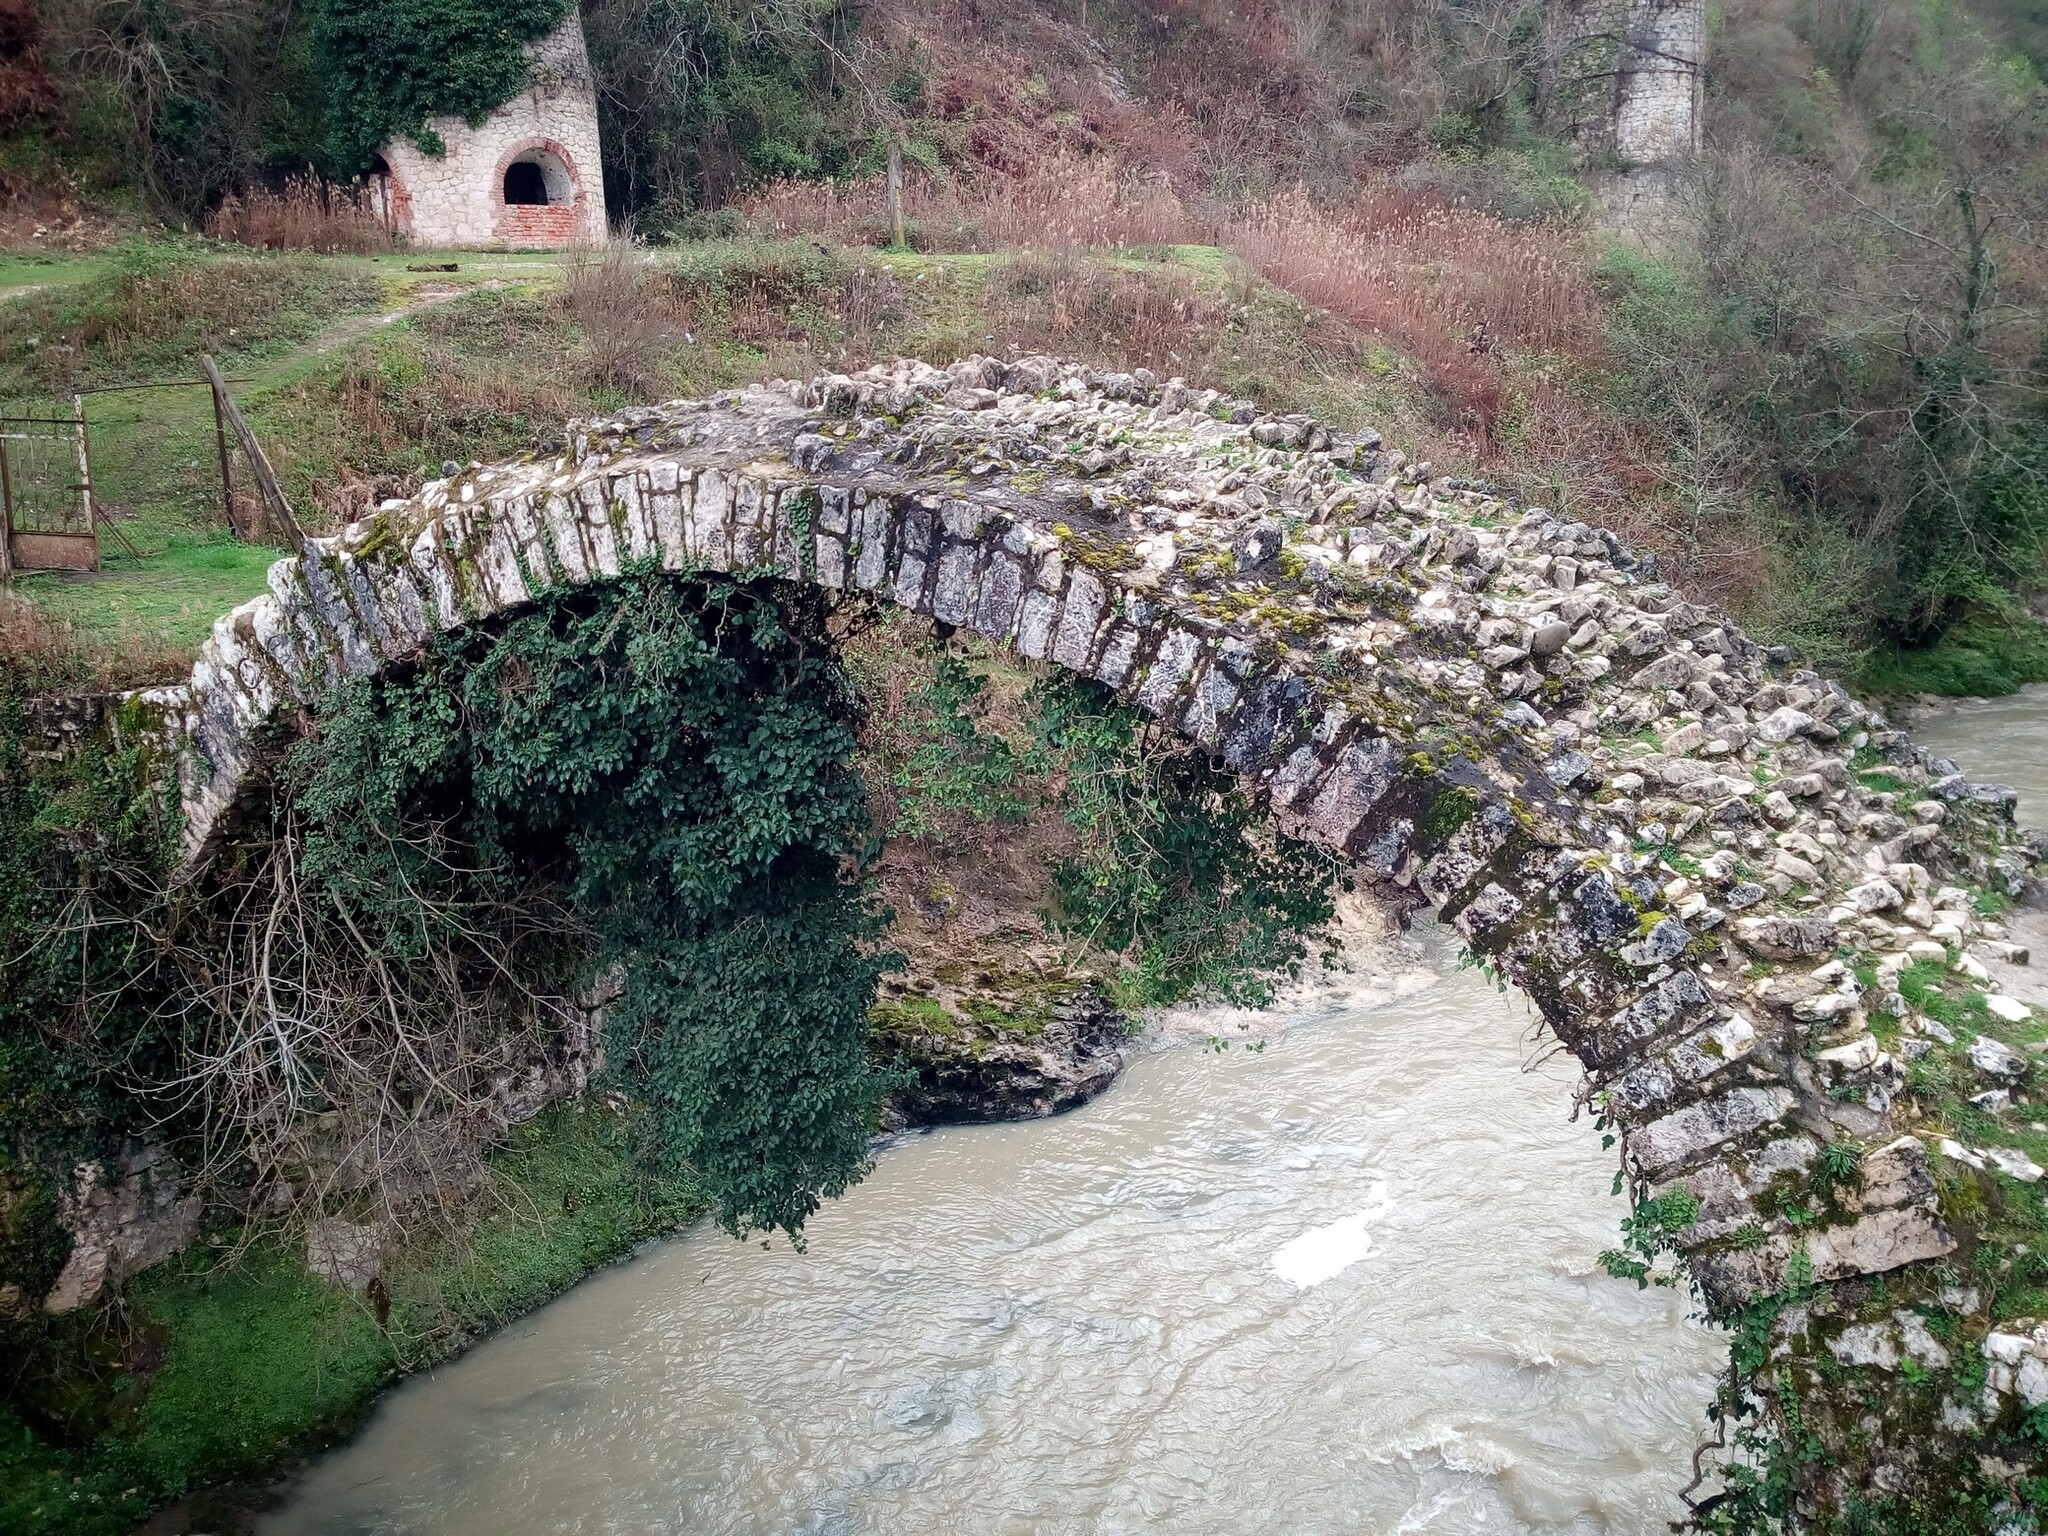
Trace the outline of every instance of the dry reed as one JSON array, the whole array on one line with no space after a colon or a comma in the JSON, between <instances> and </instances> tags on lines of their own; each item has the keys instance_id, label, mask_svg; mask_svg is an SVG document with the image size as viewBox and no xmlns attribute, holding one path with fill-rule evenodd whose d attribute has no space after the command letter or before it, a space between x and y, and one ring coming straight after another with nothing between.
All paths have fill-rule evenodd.
<instances>
[{"instance_id":1,"label":"dry reed","mask_svg":"<svg viewBox=\"0 0 2048 1536\"><path fill-rule=\"evenodd\" d=\"M377 211L373 192L364 186L335 183L310 174L288 179L280 191L257 188L225 198L205 219L206 233L214 239L268 249L367 254L396 249L405 242Z\"/></svg>"},{"instance_id":2,"label":"dry reed","mask_svg":"<svg viewBox=\"0 0 2048 1536\"><path fill-rule=\"evenodd\" d=\"M1106 159L1060 157L1013 175L988 176L970 184L949 177L913 181L905 190L905 213L918 247L929 250L1062 252L1199 243L1226 248L1266 281L1356 326L1392 338L1421 365L1453 422L1483 459L1498 449L1513 390L1506 362L1512 353L1596 366L1606 360L1590 273L1591 252L1583 235L1561 226L1516 224L1387 182L1336 205L1293 191L1238 210L1210 212L1188 206L1162 178L1133 176ZM850 244L878 244L890 237L884 195L878 180L835 184L784 182L765 188L744 206L749 222L764 235L828 235Z\"/></svg>"}]
</instances>

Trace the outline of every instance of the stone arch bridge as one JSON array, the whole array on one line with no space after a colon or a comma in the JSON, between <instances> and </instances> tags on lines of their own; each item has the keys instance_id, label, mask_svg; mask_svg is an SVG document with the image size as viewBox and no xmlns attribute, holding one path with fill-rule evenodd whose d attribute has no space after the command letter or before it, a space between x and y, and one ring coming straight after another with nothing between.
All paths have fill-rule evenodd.
<instances>
[{"instance_id":1,"label":"stone arch bridge","mask_svg":"<svg viewBox=\"0 0 2048 1536\"><path fill-rule=\"evenodd\" d=\"M285 721L341 679L405 661L434 635L634 566L771 575L874 596L1115 687L1245 778L1283 825L1350 858L1365 878L1441 911L1477 953L1522 988L1588 1072L1587 1093L1617 1130L1639 1195L1683 1188L1700 1204L1678 1241L1709 1298L1726 1307L1774 1290L1805 1263L1837 1305L1811 1304L1778 1330L1793 1360L1818 1359L1854 1327L1878 1328L1962 1241L1940 1208L1925 1145L1900 1124L1901 1068L1866 1027L1870 961L1897 965L1914 942L1951 955L1985 942L1960 887L2021 880L2032 860L2012 844L2009 797L1936 774L1879 716L1670 590L1612 535L1434 473L1381 443L1140 374L1104 374L1044 359L969 360L942 371L916 362L639 410L576 425L567 444L513 463L463 470L272 567L269 592L220 619L186 683L139 696L173 748L193 860L227 835ZM1947 1431L1905 1421L1839 1463L1851 1483L1941 1463ZM1816 1222L1787 1219L1782 1191L1810 1177L1826 1144L1847 1139L1863 1149L1863 1178ZM1858 771L1881 754L1913 795L1867 787ZM1892 1275L1882 1316L1862 1318L1877 1273ZM1990 1399L1961 1409L1978 1417L2020 1408Z\"/></svg>"}]
</instances>

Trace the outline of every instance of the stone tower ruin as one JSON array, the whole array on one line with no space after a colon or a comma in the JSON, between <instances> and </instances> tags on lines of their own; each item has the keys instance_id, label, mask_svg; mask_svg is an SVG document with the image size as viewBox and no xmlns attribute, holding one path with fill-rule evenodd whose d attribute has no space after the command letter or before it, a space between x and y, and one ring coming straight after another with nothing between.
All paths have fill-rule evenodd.
<instances>
[{"instance_id":1,"label":"stone tower ruin","mask_svg":"<svg viewBox=\"0 0 2048 1536\"><path fill-rule=\"evenodd\" d=\"M475 128L459 117L434 117L426 125L443 140L444 153L431 156L408 138L387 142L373 170L372 184L388 223L422 247L552 248L603 241L607 228L595 91L579 14L574 7L556 31L526 46L531 65L526 86Z\"/></svg>"},{"instance_id":2,"label":"stone tower ruin","mask_svg":"<svg viewBox=\"0 0 2048 1536\"><path fill-rule=\"evenodd\" d=\"M1700 148L1707 23L1705 0L1566 0L1558 12L1564 37L1549 87L1551 116L1564 124L1593 169L1605 223L1622 236L1655 246L1662 236L1678 171Z\"/></svg>"}]
</instances>

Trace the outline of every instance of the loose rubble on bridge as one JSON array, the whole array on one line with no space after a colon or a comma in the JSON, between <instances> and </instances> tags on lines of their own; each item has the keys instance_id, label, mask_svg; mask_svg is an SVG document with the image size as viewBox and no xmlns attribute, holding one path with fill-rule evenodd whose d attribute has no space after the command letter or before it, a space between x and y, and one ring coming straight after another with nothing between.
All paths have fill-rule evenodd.
<instances>
[{"instance_id":1,"label":"loose rubble on bridge","mask_svg":"<svg viewBox=\"0 0 2048 1536\"><path fill-rule=\"evenodd\" d=\"M2048 1402L2048 1328L1991 1324L1988 1287L1970 1280L1975 1218L2038 1165L1916 1119L1907 1071L1938 1064L1993 1118L2035 1079L2033 1017L1989 977L2026 957L1979 901L2023 894L2036 856L2012 828L2012 792L1968 783L1844 692L1674 593L1610 534L1435 473L1381 443L1140 373L1107 375L1045 359L970 360L942 371L916 362L622 413L522 462L463 470L272 569L272 593L221 619L188 684L142 696L177 748L193 858L205 858L259 784L271 729L343 677L404 660L431 636L633 564L768 575L868 593L1120 688L1259 786L1282 824L1344 853L1391 898L1440 908L1476 952L1520 985L1587 1070L1586 1099L1620 1130L1638 1199L1684 1191L1698 1207L1677 1241L1706 1295L1723 1311L1787 1290L1760 1393L1796 1396L1803 1425L1830 1450L1811 1495L1934 1487L1992 1442L2011 1459L2021 1415ZM1959 1033L1907 1004L1899 987L1933 969L1983 1028ZM1975 1390L1917 1391L1926 1371L1969 1354L1986 1360Z\"/></svg>"}]
</instances>

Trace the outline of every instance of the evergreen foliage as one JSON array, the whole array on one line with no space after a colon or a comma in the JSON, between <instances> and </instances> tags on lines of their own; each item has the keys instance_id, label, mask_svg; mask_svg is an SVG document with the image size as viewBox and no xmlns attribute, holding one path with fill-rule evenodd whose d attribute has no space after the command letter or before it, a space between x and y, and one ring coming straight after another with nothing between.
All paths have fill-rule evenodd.
<instances>
[{"instance_id":1,"label":"evergreen foliage","mask_svg":"<svg viewBox=\"0 0 2048 1536\"><path fill-rule=\"evenodd\" d=\"M476 125L523 86L529 69L523 46L553 31L568 12L571 0L321 0L311 33L326 96L329 157L335 173L347 175L364 169L381 144L396 137L411 136L427 153L440 153L443 145L425 124L431 116L450 114Z\"/></svg>"},{"instance_id":2,"label":"evergreen foliage","mask_svg":"<svg viewBox=\"0 0 2048 1536\"><path fill-rule=\"evenodd\" d=\"M1160 737L1160 729L1099 683L1062 674L1038 684L1032 728L1038 748L1066 780L1060 808L1080 835L1081 850L1056 868L1060 925L1126 956L1125 997L1140 1006L1192 997L1260 1007L1271 1001L1275 977L1294 976L1335 914L1334 891L1349 884L1336 857L1311 843L1271 830L1264 812L1231 775L1213 768L1200 750Z\"/></svg>"},{"instance_id":3,"label":"evergreen foliage","mask_svg":"<svg viewBox=\"0 0 2048 1536\"><path fill-rule=\"evenodd\" d=\"M812 593L684 583L644 573L597 592L564 596L498 630L449 639L413 677L350 683L294 756L295 802L306 819L304 866L403 957L434 937L421 928L530 879L559 878L595 940L594 966L623 968L625 991L613 1011L610 1043L625 1075L655 1103L664 1150L695 1170L729 1230L778 1227L795 1235L822 1198L840 1192L865 1171L872 1105L887 1080L866 1063L866 1012L887 957L873 951L880 923L850 873L867 841L863 787L851 767L854 703L824 636L822 601Z\"/></svg>"},{"instance_id":4,"label":"evergreen foliage","mask_svg":"<svg viewBox=\"0 0 2048 1536\"><path fill-rule=\"evenodd\" d=\"M176 823L152 789L151 764L142 750L88 750L62 770L35 757L21 699L0 687L0 1185L14 1179L38 1184L54 1158L98 1145L148 1119L132 1089L171 1060L176 1043L150 1007L159 982L153 930L163 922L168 899L163 879L176 854ZM0 1226L0 1276L53 1275L70 1244L52 1247L46 1198L15 1209Z\"/></svg>"},{"instance_id":5,"label":"evergreen foliage","mask_svg":"<svg viewBox=\"0 0 2048 1536\"><path fill-rule=\"evenodd\" d=\"M840 86L836 69L855 25L854 9L843 0L777 0L764 4L719 0L596 0L587 7L586 29L599 95L608 199L651 231L672 226L690 210L716 206L751 179L835 174L847 168L850 150L837 109Z\"/></svg>"}]
</instances>

